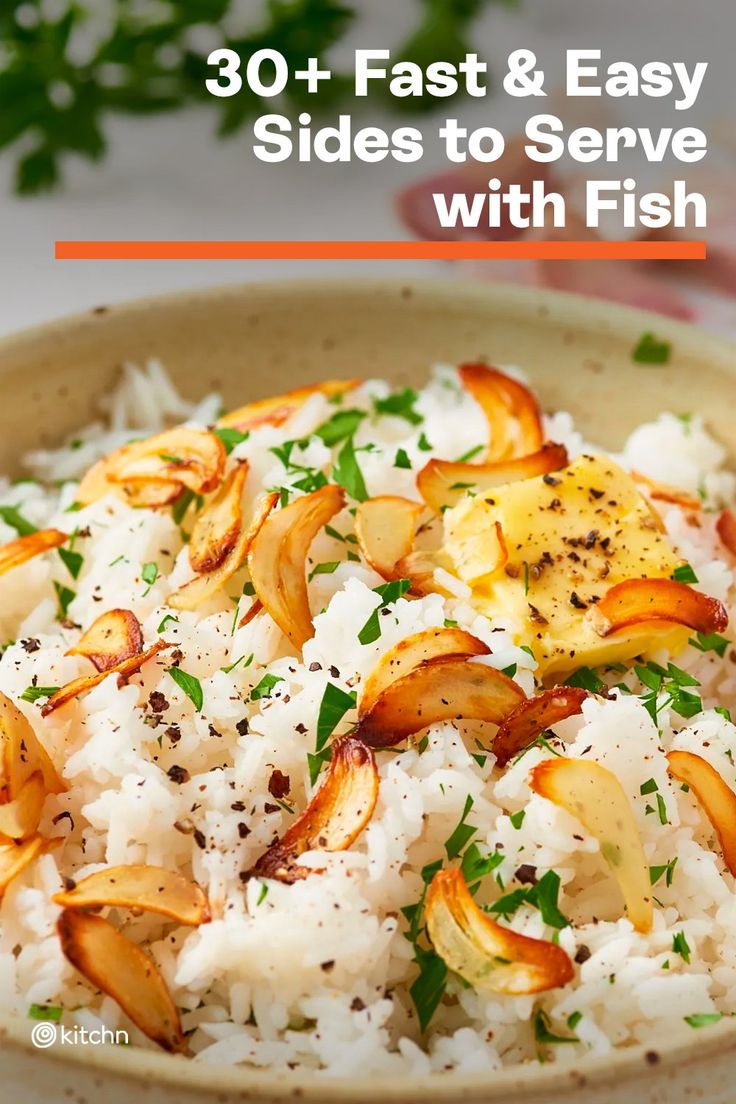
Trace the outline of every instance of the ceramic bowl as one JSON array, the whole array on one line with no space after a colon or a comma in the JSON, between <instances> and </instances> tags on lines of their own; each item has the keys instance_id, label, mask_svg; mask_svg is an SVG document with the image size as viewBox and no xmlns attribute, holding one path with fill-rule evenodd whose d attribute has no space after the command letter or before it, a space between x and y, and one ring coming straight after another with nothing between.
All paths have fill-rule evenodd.
<instances>
[{"instance_id":1,"label":"ceramic bowl","mask_svg":"<svg viewBox=\"0 0 736 1104\"><path fill-rule=\"evenodd\" d=\"M54 444L94 416L96 400L110 388L122 362L161 358L183 392L194 399L215 387L231 406L331 376L386 376L398 385L422 381L430 364L482 358L492 363L521 365L529 374L545 407L570 409L585 436L615 449L634 426L666 409L679 413L698 411L736 456L736 347L693 328L597 301L556 294L461 282L332 281L234 287L105 307L0 341L0 472L19 473L19 458L28 448ZM736 1025L729 1020L655 1048L644 1044L575 1065L535 1065L494 1074L382 1080L291 1077L256 1070L215 1068L135 1048L54 1045L44 1051L31 1047L29 1021L0 1015L0 1098L38 1104L67 1101L71 1104L172 1104L303 1101L338 1104L439 1104L462 1100L468 1104L640 1104L733 1101L736 1076ZM645 330L672 343L672 356L665 366L640 365L632 361L632 351Z\"/></svg>"}]
</instances>

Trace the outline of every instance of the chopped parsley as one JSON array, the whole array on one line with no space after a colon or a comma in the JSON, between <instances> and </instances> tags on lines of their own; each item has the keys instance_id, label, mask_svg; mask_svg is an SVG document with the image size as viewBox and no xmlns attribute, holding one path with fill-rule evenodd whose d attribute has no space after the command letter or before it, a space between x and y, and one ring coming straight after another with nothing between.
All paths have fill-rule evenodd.
<instances>
[{"instance_id":1,"label":"chopped parsley","mask_svg":"<svg viewBox=\"0 0 736 1104\"><path fill-rule=\"evenodd\" d=\"M477 455L483 451L486 446L482 444L480 444L470 449L457 458L455 462L458 463L466 463L472 460Z\"/></svg>"},{"instance_id":2,"label":"chopped parsley","mask_svg":"<svg viewBox=\"0 0 736 1104\"><path fill-rule=\"evenodd\" d=\"M174 623L179 624L179 619L174 615L170 614L166 614L158 626L157 631L159 634L164 632L166 628L169 623Z\"/></svg>"},{"instance_id":3,"label":"chopped parsley","mask_svg":"<svg viewBox=\"0 0 736 1104\"><path fill-rule=\"evenodd\" d=\"M445 991L448 973L447 965L441 957L431 950L415 945L415 960L419 967L419 975L410 987L410 995L415 1007L422 1032L426 1031Z\"/></svg>"},{"instance_id":4,"label":"chopped parsley","mask_svg":"<svg viewBox=\"0 0 736 1104\"><path fill-rule=\"evenodd\" d=\"M694 570L690 564L683 564L674 569L672 576L672 580L685 584L697 584L699 580Z\"/></svg>"},{"instance_id":5,"label":"chopped parsley","mask_svg":"<svg viewBox=\"0 0 736 1104\"><path fill-rule=\"evenodd\" d=\"M67 568L72 578L76 580L79 576L84 562L84 557L79 553L70 549L60 548L57 551L60 558Z\"/></svg>"},{"instance_id":6,"label":"chopped parsley","mask_svg":"<svg viewBox=\"0 0 736 1104\"><path fill-rule=\"evenodd\" d=\"M466 820L473 806L473 799L469 794L466 800L461 818L458 824L444 844L448 860L458 857L472 838L478 831L477 827L467 824Z\"/></svg>"},{"instance_id":7,"label":"chopped parsley","mask_svg":"<svg viewBox=\"0 0 736 1104\"><path fill-rule=\"evenodd\" d=\"M714 1024L720 1021L723 1017L723 1013L716 1012L710 1013L697 1013L683 1017L685 1022L690 1026L694 1028L700 1028Z\"/></svg>"},{"instance_id":8,"label":"chopped parsley","mask_svg":"<svg viewBox=\"0 0 736 1104\"><path fill-rule=\"evenodd\" d=\"M671 887L674 873L674 869L677 863L677 857L664 865L649 866L650 883L653 887L664 875L666 887Z\"/></svg>"},{"instance_id":9,"label":"chopped parsley","mask_svg":"<svg viewBox=\"0 0 736 1104\"><path fill-rule=\"evenodd\" d=\"M339 410L313 432L319 437L327 447L332 447L343 441L353 437L359 426L366 416L366 412L356 409Z\"/></svg>"},{"instance_id":10,"label":"chopped parsley","mask_svg":"<svg viewBox=\"0 0 736 1104\"><path fill-rule=\"evenodd\" d=\"M259 895L255 905L260 906L266 898L268 891L269 887L266 883L262 883Z\"/></svg>"},{"instance_id":11,"label":"chopped parsley","mask_svg":"<svg viewBox=\"0 0 736 1104\"><path fill-rule=\"evenodd\" d=\"M12 506L0 506L0 517L3 521L17 532L20 537L28 536L32 535L38 531L37 527L25 519L16 507Z\"/></svg>"},{"instance_id":12,"label":"chopped parsley","mask_svg":"<svg viewBox=\"0 0 736 1104\"><path fill-rule=\"evenodd\" d=\"M370 644L379 638L381 634L379 615L379 611L400 598L410 589L411 583L408 579L391 580L373 589L381 598L381 603L372 613L361 629L358 635L359 642L364 645Z\"/></svg>"},{"instance_id":13,"label":"chopped parsley","mask_svg":"<svg viewBox=\"0 0 736 1104\"><path fill-rule=\"evenodd\" d=\"M523 809L509 816L509 819L513 827L517 830L521 828L523 821L525 817L525 810Z\"/></svg>"},{"instance_id":14,"label":"chopped parsley","mask_svg":"<svg viewBox=\"0 0 736 1104\"><path fill-rule=\"evenodd\" d=\"M698 650L702 652L714 651L720 658L724 658L730 643L727 638L717 633L705 634L699 632L695 638L690 639L689 643Z\"/></svg>"},{"instance_id":15,"label":"chopped parsley","mask_svg":"<svg viewBox=\"0 0 736 1104\"><path fill-rule=\"evenodd\" d=\"M417 447L422 451L431 451L433 448L432 444L428 441L424 432L421 432L417 443Z\"/></svg>"},{"instance_id":16,"label":"chopped parsley","mask_svg":"<svg viewBox=\"0 0 736 1104\"><path fill-rule=\"evenodd\" d=\"M192 703L197 711L201 711L203 704L203 690L199 679L178 667L175 666L168 669L167 672Z\"/></svg>"},{"instance_id":17,"label":"chopped parsley","mask_svg":"<svg viewBox=\"0 0 736 1104\"><path fill-rule=\"evenodd\" d=\"M574 1035L566 1036L557 1035L550 1029L550 1020L548 1016L542 1009L538 1009L535 1014L533 1023L534 1029L535 1041L541 1045L564 1044L578 1043L580 1041L578 1037Z\"/></svg>"},{"instance_id":18,"label":"chopped parsley","mask_svg":"<svg viewBox=\"0 0 736 1104\"><path fill-rule=\"evenodd\" d=\"M59 687L53 686L44 686L28 686L21 696L21 699L30 703L34 703L41 698L50 698L58 691Z\"/></svg>"},{"instance_id":19,"label":"chopped parsley","mask_svg":"<svg viewBox=\"0 0 736 1104\"><path fill-rule=\"evenodd\" d=\"M403 418L412 425L420 425L423 421L423 417L413 408L419 396L412 388L406 388L401 391L393 393L383 399L373 399L374 410L377 415L392 415Z\"/></svg>"},{"instance_id":20,"label":"chopped parsley","mask_svg":"<svg viewBox=\"0 0 736 1104\"><path fill-rule=\"evenodd\" d=\"M558 906L560 883L559 875L554 870L549 870L532 886L518 888L500 898L489 907L489 911L510 918L522 904L528 904L538 909L545 924L559 931L570 925L570 921L560 910Z\"/></svg>"},{"instance_id":21,"label":"chopped parsley","mask_svg":"<svg viewBox=\"0 0 736 1104\"><path fill-rule=\"evenodd\" d=\"M396 468L405 469L411 469L412 467L411 461L407 453L403 448L399 448L396 453L393 466Z\"/></svg>"},{"instance_id":22,"label":"chopped parsley","mask_svg":"<svg viewBox=\"0 0 736 1104\"><path fill-rule=\"evenodd\" d=\"M58 1022L61 1020L64 1010L61 1006L43 1005L32 1003L28 1010L28 1018L41 1021Z\"/></svg>"},{"instance_id":23,"label":"chopped parsley","mask_svg":"<svg viewBox=\"0 0 736 1104\"><path fill-rule=\"evenodd\" d=\"M467 884L473 890L474 884L497 868L503 861L503 853L498 850L486 854L482 853L477 843L471 843L462 854L461 870Z\"/></svg>"},{"instance_id":24,"label":"chopped parsley","mask_svg":"<svg viewBox=\"0 0 736 1104\"><path fill-rule=\"evenodd\" d=\"M669 363L671 351L671 346L669 342L658 339L653 333L648 331L643 333L632 352L632 358L634 362L643 364L658 365Z\"/></svg>"},{"instance_id":25,"label":"chopped parsley","mask_svg":"<svg viewBox=\"0 0 736 1104\"><path fill-rule=\"evenodd\" d=\"M54 587L57 597L59 609L59 615L63 620L67 617L69 606L76 596L76 592L54 580Z\"/></svg>"},{"instance_id":26,"label":"chopped parsley","mask_svg":"<svg viewBox=\"0 0 736 1104\"><path fill-rule=\"evenodd\" d=\"M234 427L220 427L214 429L214 433L222 442L228 455L240 444L246 441L250 435L248 431L241 431Z\"/></svg>"},{"instance_id":27,"label":"chopped parsley","mask_svg":"<svg viewBox=\"0 0 736 1104\"><path fill-rule=\"evenodd\" d=\"M143 597L147 596L158 578L159 574L159 570L158 565L152 561L144 564L141 571L141 579L147 584L147 588L144 593Z\"/></svg>"},{"instance_id":28,"label":"chopped parsley","mask_svg":"<svg viewBox=\"0 0 736 1104\"><path fill-rule=\"evenodd\" d=\"M337 726L348 711L356 707L357 693L353 691L348 693L329 681L324 690L318 713L316 743L316 752L322 751Z\"/></svg>"},{"instance_id":29,"label":"chopped parsley","mask_svg":"<svg viewBox=\"0 0 736 1104\"><path fill-rule=\"evenodd\" d=\"M689 964L691 960L691 950L688 944L685 936L683 932L678 932L673 937L672 948L673 952L677 953L682 957L686 964Z\"/></svg>"},{"instance_id":30,"label":"chopped parsley","mask_svg":"<svg viewBox=\"0 0 736 1104\"><path fill-rule=\"evenodd\" d=\"M308 581L311 582L315 576L335 573L341 561L331 561L317 564L308 576Z\"/></svg>"},{"instance_id":31,"label":"chopped parsley","mask_svg":"<svg viewBox=\"0 0 736 1104\"><path fill-rule=\"evenodd\" d=\"M605 688L605 684L591 668L584 666L579 669L567 679L565 684L572 687L576 687L584 689L593 694L598 694Z\"/></svg>"},{"instance_id":32,"label":"chopped parsley","mask_svg":"<svg viewBox=\"0 0 736 1104\"><path fill-rule=\"evenodd\" d=\"M343 445L337 457L337 461L332 472L333 479L346 490L350 497L362 502L368 498L368 493L362 473L357 461L354 445L352 438L348 438Z\"/></svg>"},{"instance_id":33,"label":"chopped parsley","mask_svg":"<svg viewBox=\"0 0 736 1104\"><path fill-rule=\"evenodd\" d=\"M254 701L269 697L277 684L285 681L282 677L269 673L267 673L252 690L250 696L250 700Z\"/></svg>"}]
</instances>

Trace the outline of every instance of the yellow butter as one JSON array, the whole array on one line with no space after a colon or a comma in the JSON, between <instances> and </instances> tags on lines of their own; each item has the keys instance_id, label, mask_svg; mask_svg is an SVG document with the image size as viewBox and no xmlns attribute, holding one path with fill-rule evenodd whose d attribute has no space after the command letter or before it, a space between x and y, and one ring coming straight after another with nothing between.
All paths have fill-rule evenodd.
<instances>
[{"instance_id":1,"label":"yellow butter","mask_svg":"<svg viewBox=\"0 0 736 1104\"><path fill-rule=\"evenodd\" d=\"M612 586L632 578L670 578L680 560L665 535L660 532L649 505L629 475L607 457L585 455L552 475L513 482L474 498L471 493L444 516L445 550L457 575L473 589L473 604L490 618L503 617L519 626L517 643L531 646L543 676L568 673L582 666L595 666L626 661L662 646L675 653L686 644L688 630L664 624L650 624L617 633L606 639L599 637L585 614ZM508 554L507 564L499 567L494 523L500 522Z\"/></svg>"}]
</instances>

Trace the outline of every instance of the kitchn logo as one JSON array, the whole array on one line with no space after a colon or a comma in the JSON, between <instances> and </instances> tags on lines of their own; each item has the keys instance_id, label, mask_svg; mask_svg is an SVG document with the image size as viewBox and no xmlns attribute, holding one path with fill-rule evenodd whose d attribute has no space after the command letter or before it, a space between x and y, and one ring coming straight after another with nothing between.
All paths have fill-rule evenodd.
<instances>
[{"instance_id":1,"label":"kitchn logo","mask_svg":"<svg viewBox=\"0 0 736 1104\"><path fill-rule=\"evenodd\" d=\"M115 1030L105 1027L94 1029L89 1029L80 1026L68 1027L48 1022L40 1022L34 1026L31 1035L33 1045L38 1048L45 1049L55 1044L80 1046L95 1045L128 1045L129 1041L128 1033L124 1030Z\"/></svg>"}]
</instances>

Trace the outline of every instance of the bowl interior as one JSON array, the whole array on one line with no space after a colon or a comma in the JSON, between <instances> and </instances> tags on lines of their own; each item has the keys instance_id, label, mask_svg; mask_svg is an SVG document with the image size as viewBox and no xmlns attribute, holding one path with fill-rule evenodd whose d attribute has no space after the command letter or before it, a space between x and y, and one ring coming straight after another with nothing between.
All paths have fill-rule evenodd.
<instances>
[{"instance_id":1,"label":"bowl interior","mask_svg":"<svg viewBox=\"0 0 736 1104\"><path fill-rule=\"evenodd\" d=\"M422 382L431 363L478 359L525 368L547 409L568 409L587 437L616 450L633 427L665 410L701 414L715 433L736 456L736 425L728 399L736 398L736 350L726 342L664 319L575 297L477 284L335 281L228 288L95 310L0 342L0 375L6 400L0 407L0 471L20 475L22 453L40 445L55 445L95 415L97 401L111 387L122 362L160 358L184 393L193 399L216 387L229 407L327 377L386 376L398 385ZM191 1066L163 1055L112 1048L57 1048L43 1056L30 1050L26 1021L3 1019L0 1011L0 1047L10 1083L27 1097L29 1078L37 1087L31 1099L60 1098L62 1084L78 1099L81 1090L123 1104L139 1085L154 1104L199 1100L279 1100L295 1094L315 1101L373 1101L377 1093L398 1102L451 1100L553 1102L574 1099L599 1102L685 1100L692 1088L713 1087L707 1099L728 1100L736 1046L736 1030L725 1022L692 1042L659 1050L656 1070L645 1046L586 1064L584 1071L561 1067L538 1067L485 1076L421 1079L378 1086L371 1082L289 1084L277 1075ZM631 352L646 330L671 343L671 359L661 367L634 363Z\"/></svg>"}]
</instances>

